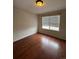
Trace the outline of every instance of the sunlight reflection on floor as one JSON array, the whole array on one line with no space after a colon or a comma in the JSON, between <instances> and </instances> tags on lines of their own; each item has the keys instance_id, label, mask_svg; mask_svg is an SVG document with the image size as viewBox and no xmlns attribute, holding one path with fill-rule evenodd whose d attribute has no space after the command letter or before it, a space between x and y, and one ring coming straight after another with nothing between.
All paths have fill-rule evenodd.
<instances>
[{"instance_id":1,"label":"sunlight reflection on floor","mask_svg":"<svg viewBox=\"0 0 79 59\"><path fill-rule=\"evenodd\" d=\"M59 44L56 42L52 40L48 40L47 38L42 37L41 41L42 47L44 50L50 53L53 53L57 54L59 52L57 52L59 48ZM50 50L49 51L49 49L50 49Z\"/></svg>"}]
</instances>

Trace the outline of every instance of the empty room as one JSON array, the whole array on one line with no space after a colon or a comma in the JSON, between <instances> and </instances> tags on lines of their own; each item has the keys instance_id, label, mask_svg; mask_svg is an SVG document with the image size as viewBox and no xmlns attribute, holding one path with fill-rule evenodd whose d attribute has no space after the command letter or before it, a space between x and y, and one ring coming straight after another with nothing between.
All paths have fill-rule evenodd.
<instances>
[{"instance_id":1,"label":"empty room","mask_svg":"<svg viewBox=\"0 0 79 59\"><path fill-rule=\"evenodd\" d=\"M66 0L13 0L13 59L66 59Z\"/></svg>"}]
</instances>

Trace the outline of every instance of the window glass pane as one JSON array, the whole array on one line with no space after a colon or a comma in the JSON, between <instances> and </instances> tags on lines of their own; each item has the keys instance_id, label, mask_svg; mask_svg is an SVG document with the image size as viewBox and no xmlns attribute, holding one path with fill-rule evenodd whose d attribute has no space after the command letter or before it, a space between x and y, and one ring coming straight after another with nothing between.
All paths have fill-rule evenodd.
<instances>
[{"instance_id":1,"label":"window glass pane","mask_svg":"<svg viewBox=\"0 0 79 59\"><path fill-rule=\"evenodd\" d=\"M50 16L42 17L42 28L45 29L52 30L59 31L60 19L60 15L56 15L54 16Z\"/></svg>"},{"instance_id":2,"label":"window glass pane","mask_svg":"<svg viewBox=\"0 0 79 59\"><path fill-rule=\"evenodd\" d=\"M42 28L45 29L49 29L49 17L42 17Z\"/></svg>"},{"instance_id":3,"label":"window glass pane","mask_svg":"<svg viewBox=\"0 0 79 59\"><path fill-rule=\"evenodd\" d=\"M60 19L60 15L55 15L57 16L50 16L50 30L54 30L59 31Z\"/></svg>"}]
</instances>

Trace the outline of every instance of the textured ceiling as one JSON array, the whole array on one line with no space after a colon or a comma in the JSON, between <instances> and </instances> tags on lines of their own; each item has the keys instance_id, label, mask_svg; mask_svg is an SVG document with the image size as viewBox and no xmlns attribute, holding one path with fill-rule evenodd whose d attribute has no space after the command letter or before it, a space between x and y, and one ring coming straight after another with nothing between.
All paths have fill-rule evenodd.
<instances>
[{"instance_id":1,"label":"textured ceiling","mask_svg":"<svg viewBox=\"0 0 79 59\"><path fill-rule=\"evenodd\" d=\"M36 7L35 5L35 1L37 0L13 0L14 4L14 7L18 8L29 11L30 12L35 14L46 13L44 12L49 12L62 9L66 8L66 0L42 0L45 2L45 6L43 7Z\"/></svg>"}]
</instances>

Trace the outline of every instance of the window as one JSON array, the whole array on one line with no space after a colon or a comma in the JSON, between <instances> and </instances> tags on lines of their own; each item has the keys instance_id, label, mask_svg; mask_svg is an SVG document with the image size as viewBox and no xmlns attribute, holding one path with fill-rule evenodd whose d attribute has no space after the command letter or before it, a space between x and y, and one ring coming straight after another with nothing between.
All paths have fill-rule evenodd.
<instances>
[{"instance_id":1,"label":"window","mask_svg":"<svg viewBox=\"0 0 79 59\"><path fill-rule=\"evenodd\" d=\"M54 16L48 16L42 17L42 29L46 29L51 30L59 31L60 19L60 15L56 15Z\"/></svg>"}]
</instances>

